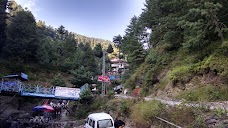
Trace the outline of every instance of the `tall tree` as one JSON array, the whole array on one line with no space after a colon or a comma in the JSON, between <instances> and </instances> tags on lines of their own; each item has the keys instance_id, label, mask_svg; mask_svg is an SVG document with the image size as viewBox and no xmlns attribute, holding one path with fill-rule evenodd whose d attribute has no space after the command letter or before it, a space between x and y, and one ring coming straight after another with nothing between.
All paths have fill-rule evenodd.
<instances>
[{"instance_id":1,"label":"tall tree","mask_svg":"<svg viewBox=\"0 0 228 128\"><path fill-rule=\"evenodd\" d=\"M29 11L21 11L17 12L15 17L12 18L7 31L7 42L4 48L4 50L6 54L7 57L11 57L20 59L25 60L31 59L35 59L37 47L38 39L37 40L36 24L35 19L31 12Z\"/></svg>"},{"instance_id":2,"label":"tall tree","mask_svg":"<svg viewBox=\"0 0 228 128\"><path fill-rule=\"evenodd\" d=\"M92 49L88 43L86 43L85 46L85 50L84 51L85 53L83 57L84 59L82 65L84 65L85 69L88 71L95 73L97 72L97 64L95 62L95 57L93 52Z\"/></svg>"},{"instance_id":3,"label":"tall tree","mask_svg":"<svg viewBox=\"0 0 228 128\"><path fill-rule=\"evenodd\" d=\"M63 40L63 36L66 32L65 28L62 24L57 30L58 32L61 36L61 40Z\"/></svg>"},{"instance_id":4,"label":"tall tree","mask_svg":"<svg viewBox=\"0 0 228 128\"><path fill-rule=\"evenodd\" d=\"M168 43L171 47L171 49L176 49L183 45L184 47L189 48L200 49L205 46L213 40L215 40L219 37L222 40L224 40L223 34L226 27L225 15L224 15L227 11L226 6L227 8L227 1L225 0L218 1L214 0L206 0L208 1L201 0L197 1L191 0L187 1L179 0L172 0L168 1L162 0L147 0L145 5L146 7L141 15L143 21L147 27L153 30L153 34L151 34L151 45L155 47L159 43Z\"/></svg>"},{"instance_id":5,"label":"tall tree","mask_svg":"<svg viewBox=\"0 0 228 128\"><path fill-rule=\"evenodd\" d=\"M52 47L50 43L52 41L46 38L45 38L41 40L38 46L36 57L39 63L44 65L46 66L50 66L51 62L52 60L53 62L52 54L51 56L52 51Z\"/></svg>"},{"instance_id":6,"label":"tall tree","mask_svg":"<svg viewBox=\"0 0 228 128\"><path fill-rule=\"evenodd\" d=\"M6 12L7 0L0 0L0 52L1 52L3 47L5 43L6 37L6 19L7 17Z\"/></svg>"},{"instance_id":7,"label":"tall tree","mask_svg":"<svg viewBox=\"0 0 228 128\"><path fill-rule=\"evenodd\" d=\"M99 58L101 58L103 55L102 51L102 47L100 43L96 45L93 50L95 56Z\"/></svg>"},{"instance_id":8,"label":"tall tree","mask_svg":"<svg viewBox=\"0 0 228 128\"><path fill-rule=\"evenodd\" d=\"M118 49L118 56L120 59L120 53L121 49L120 51L122 42L122 36L120 35L116 35L118 36L114 36L113 40L114 44Z\"/></svg>"},{"instance_id":9,"label":"tall tree","mask_svg":"<svg viewBox=\"0 0 228 128\"><path fill-rule=\"evenodd\" d=\"M114 51L112 45L110 43L107 49L107 52L110 53L112 53Z\"/></svg>"}]
</instances>

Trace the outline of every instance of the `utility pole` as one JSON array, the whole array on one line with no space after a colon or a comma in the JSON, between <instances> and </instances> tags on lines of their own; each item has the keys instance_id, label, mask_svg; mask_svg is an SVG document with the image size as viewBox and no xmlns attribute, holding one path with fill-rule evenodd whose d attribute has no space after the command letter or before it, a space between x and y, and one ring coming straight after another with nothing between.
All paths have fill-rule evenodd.
<instances>
[{"instance_id":1,"label":"utility pole","mask_svg":"<svg viewBox=\"0 0 228 128\"><path fill-rule=\"evenodd\" d=\"M120 80L121 80L121 76L122 68L121 70L122 66L120 60L120 44L118 45L119 53L119 65L118 63L119 66L118 71Z\"/></svg>"},{"instance_id":2,"label":"utility pole","mask_svg":"<svg viewBox=\"0 0 228 128\"><path fill-rule=\"evenodd\" d=\"M103 51L103 55L102 66L102 77L106 76L105 75L105 53L107 52ZM106 87L105 82L102 81L102 96L105 96L106 94Z\"/></svg>"}]
</instances>

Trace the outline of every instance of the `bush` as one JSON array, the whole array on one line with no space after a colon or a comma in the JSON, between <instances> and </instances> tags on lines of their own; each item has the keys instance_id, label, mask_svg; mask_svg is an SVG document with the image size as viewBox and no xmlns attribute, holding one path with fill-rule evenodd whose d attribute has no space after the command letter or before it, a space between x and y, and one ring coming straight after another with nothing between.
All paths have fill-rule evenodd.
<instances>
[{"instance_id":1,"label":"bush","mask_svg":"<svg viewBox=\"0 0 228 128\"><path fill-rule=\"evenodd\" d=\"M80 102L83 104L87 105L91 103L92 101L93 96L91 90L89 89L85 89L85 90L81 92L80 97Z\"/></svg>"},{"instance_id":2,"label":"bush","mask_svg":"<svg viewBox=\"0 0 228 128\"><path fill-rule=\"evenodd\" d=\"M194 122L192 127L196 128L194 127L201 128L207 128L207 124L206 126L204 119L202 115L197 115Z\"/></svg>"},{"instance_id":3,"label":"bush","mask_svg":"<svg viewBox=\"0 0 228 128\"><path fill-rule=\"evenodd\" d=\"M227 91L228 91L228 87L220 87L208 85L206 86L200 87L195 89L182 92L178 97L180 99L184 98L185 99L188 101L221 101L221 100L223 101L228 100L228 96Z\"/></svg>"},{"instance_id":4,"label":"bush","mask_svg":"<svg viewBox=\"0 0 228 128\"><path fill-rule=\"evenodd\" d=\"M90 110L88 106L82 106L84 107L79 107L81 108L77 110L76 118L79 119L85 119L88 114L88 113Z\"/></svg>"},{"instance_id":5,"label":"bush","mask_svg":"<svg viewBox=\"0 0 228 128\"><path fill-rule=\"evenodd\" d=\"M133 101L131 100L123 100L123 101L120 106L120 112L127 116L131 113L131 106L133 105Z\"/></svg>"},{"instance_id":6,"label":"bush","mask_svg":"<svg viewBox=\"0 0 228 128\"><path fill-rule=\"evenodd\" d=\"M136 124L140 124L144 125L144 124L148 125L152 124L153 120L154 122L155 117L160 115L164 109L164 105L162 104L161 103L161 102L153 100L154 101L147 101L141 102L133 106L132 110L131 111L131 117L134 123L135 122Z\"/></svg>"},{"instance_id":7,"label":"bush","mask_svg":"<svg viewBox=\"0 0 228 128\"><path fill-rule=\"evenodd\" d=\"M65 82L62 75L60 74L59 74L55 76L51 83L55 86L66 86Z\"/></svg>"},{"instance_id":8,"label":"bush","mask_svg":"<svg viewBox=\"0 0 228 128\"><path fill-rule=\"evenodd\" d=\"M203 60L200 66L200 72L207 73L209 71L207 70L212 71L217 75L221 76L223 78L227 81L228 81L228 56L227 58L228 52L228 42L224 42L221 46L221 47L216 50L213 54ZM206 70L207 72L205 72Z\"/></svg>"},{"instance_id":9,"label":"bush","mask_svg":"<svg viewBox=\"0 0 228 128\"><path fill-rule=\"evenodd\" d=\"M190 80L192 76L191 72L192 70L191 66L186 65L184 66L177 67L172 70L168 72L168 76L172 82L173 84L174 85L179 82L184 82L184 83L189 81Z\"/></svg>"},{"instance_id":10,"label":"bush","mask_svg":"<svg viewBox=\"0 0 228 128\"><path fill-rule=\"evenodd\" d=\"M102 109L108 101L108 99L103 97L95 97L97 98L93 99L93 101L91 105L91 109L94 111Z\"/></svg>"}]
</instances>

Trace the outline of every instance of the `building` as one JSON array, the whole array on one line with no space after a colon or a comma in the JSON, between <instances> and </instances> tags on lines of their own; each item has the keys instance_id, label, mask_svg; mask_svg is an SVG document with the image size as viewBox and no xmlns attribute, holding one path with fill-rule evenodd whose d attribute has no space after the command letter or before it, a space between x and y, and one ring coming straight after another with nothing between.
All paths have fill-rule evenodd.
<instances>
[{"instance_id":1,"label":"building","mask_svg":"<svg viewBox=\"0 0 228 128\"><path fill-rule=\"evenodd\" d=\"M128 71L129 64L125 61L127 60L117 58L113 58L110 60L111 64L111 71L109 73L110 79L113 80L120 79L122 74L124 74L127 69Z\"/></svg>"}]
</instances>

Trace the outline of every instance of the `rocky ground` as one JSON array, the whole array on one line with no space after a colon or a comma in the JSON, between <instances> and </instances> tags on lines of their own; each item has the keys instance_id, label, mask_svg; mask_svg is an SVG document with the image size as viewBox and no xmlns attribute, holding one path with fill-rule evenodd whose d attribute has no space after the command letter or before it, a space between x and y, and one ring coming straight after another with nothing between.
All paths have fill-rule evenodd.
<instances>
[{"instance_id":1,"label":"rocky ground","mask_svg":"<svg viewBox=\"0 0 228 128\"><path fill-rule=\"evenodd\" d=\"M205 123L206 124L208 128L216 128L220 127L224 128L228 128L228 115L227 111L228 111L228 101L214 102L192 102L178 101L170 99L165 99L150 97L145 97L144 100L158 100L162 102L162 103L172 107L173 106L182 104L186 106L198 107L205 108L215 111L217 111L218 114L220 113L220 114L225 112L227 114L225 115L214 115L216 114L210 115L205 115L204 119ZM130 96L124 95L115 95L116 98L132 99L135 98Z\"/></svg>"},{"instance_id":2,"label":"rocky ground","mask_svg":"<svg viewBox=\"0 0 228 128\"><path fill-rule=\"evenodd\" d=\"M67 116L67 111L65 110L62 112L60 117L58 118L52 119L51 121L45 122L47 121L41 122L33 122L31 119L35 118L34 117L32 110L32 108L38 105L42 104L42 99L33 102L34 99L28 99L33 101L26 101L22 102L22 103L19 110L18 109L18 103L21 98L17 97L9 96L0 96L0 128L11 128L12 124L16 128L18 124L20 127L21 128L32 128L38 126L42 126L42 128L78 128L83 127L84 120L76 120Z\"/></svg>"}]
</instances>

